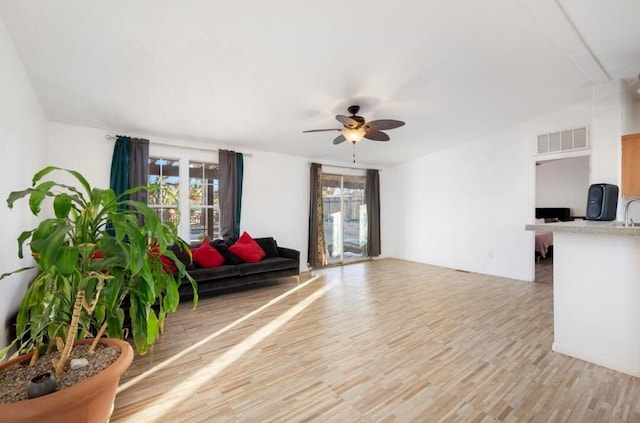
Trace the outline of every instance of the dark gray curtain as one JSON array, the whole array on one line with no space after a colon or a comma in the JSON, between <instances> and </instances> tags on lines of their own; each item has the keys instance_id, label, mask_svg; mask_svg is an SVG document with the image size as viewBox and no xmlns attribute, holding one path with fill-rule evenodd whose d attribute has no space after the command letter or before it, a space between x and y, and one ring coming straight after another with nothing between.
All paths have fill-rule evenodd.
<instances>
[{"instance_id":1,"label":"dark gray curtain","mask_svg":"<svg viewBox=\"0 0 640 423\"><path fill-rule=\"evenodd\" d=\"M379 171L374 169L367 169L366 175L365 196L365 201L367 209L368 223L368 256L371 257L379 256L381 253L380 230L380 194Z\"/></svg>"},{"instance_id":2,"label":"dark gray curtain","mask_svg":"<svg viewBox=\"0 0 640 423\"><path fill-rule=\"evenodd\" d=\"M322 168L320 164L312 162L310 170L310 199L308 249L308 264L312 267L323 266L327 264L327 258L325 252L325 247L323 221L322 184Z\"/></svg>"},{"instance_id":3,"label":"dark gray curtain","mask_svg":"<svg viewBox=\"0 0 640 423\"><path fill-rule=\"evenodd\" d=\"M129 187L131 188L142 185L147 187L148 183L149 159L149 140L133 138L131 141L131 148L129 177ZM147 189L134 192L129 199L146 203L147 203Z\"/></svg>"},{"instance_id":4,"label":"dark gray curtain","mask_svg":"<svg viewBox=\"0 0 640 423\"><path fill-rule=\"evenodd\" d=\"M242 189L243 171L243 158L242 154L227 150L219 150L219 186L221 237L226 240L238 238L240 233L240 213Z\"/></svg>"}]
</instances>

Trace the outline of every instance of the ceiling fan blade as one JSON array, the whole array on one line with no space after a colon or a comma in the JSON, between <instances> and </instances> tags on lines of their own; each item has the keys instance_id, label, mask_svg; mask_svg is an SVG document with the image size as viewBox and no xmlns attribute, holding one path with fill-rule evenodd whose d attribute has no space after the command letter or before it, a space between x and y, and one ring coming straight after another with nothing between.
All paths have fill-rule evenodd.
<instances>
[{"instance_id":1,"label":"ceiling fan blade","mask_svg":"<svg viewBox=\"0 0 640 423\"><path fill-rule=\"evenodd\" d=\"M319 129L309 130L301 131L304 133L323 132L328 131L339 131L342 129L333 128L331 129Z\"/></svg>"},{"instance_id":2,"label":"ceiling fan blade","mask_svg":"<svg viewBox=\"0 0 640 423\"><path fill-rule=\"evenodd\" d=\"M388 141L391 139L390 138L387 134L377 130L370 128L369 128L365 134L364 137L370 140L379 141Z\"/></svg>"},{"instance_id":3,"label":"ceiling fan blade","mask_svg":"<svg viewBox=\"0 0 640 423\"><path fill-rule=\"evenodd\" d=\"M341 143L347 140L346 139L341 133L341 135L337 137L333 140L333 144L336 145Z\"/></svg>"},{"instance_id":4,"label":"ceiling fan blade","mask_svg":"<svg viewBox=\"0 0 640 423\"><path fill-rule=\"evenodd\" d=\"M342 115L336 115L336 119L344 125L348 127L357 127L359 126L359 122L355 120L350 117Z\"/></svg>"},{"instance_id":5,"label":"ceiling fan blade","mask_svg":"<svg viewBox=\"0 0 640 423\"><path fill-rule=\"evenodd\" d=\"M394 129L401 126L405 125L405 122L400 121L396 120L382 119L384 120L376 120L367 122L367 126L375 130L385 130Z\"/></svg>"}]
</instances>

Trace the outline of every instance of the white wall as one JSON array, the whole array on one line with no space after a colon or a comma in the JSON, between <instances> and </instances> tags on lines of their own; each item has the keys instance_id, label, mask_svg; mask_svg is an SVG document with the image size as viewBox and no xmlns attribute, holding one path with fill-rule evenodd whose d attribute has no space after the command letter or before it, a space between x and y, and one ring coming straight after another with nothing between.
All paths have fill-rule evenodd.
<instances>
[{"instance_id":1,"label":"white wall","mask_svg":"<svg viewBox=\"0 0 640 423\"><path fill-rule=\"evenodd\" d=\"M50 122L49 127L49 135L50 145L48 157L48 165L56 166L79 171L88 181L93 186L103 188L109 188L111 160L113 152L114 141L105 139L105 135L111 132L100 129L83 127ZM55 175L56 179L62 180L63 176ZM71 182L71 177L66 179Z\"/></svg>"},{"instance_id":2,"label":"white wall","mask_svg":"<svg viewBox=\"0 0 640 423\"><path fill-rule=\"evenodd\" d=\"M640 83L634 83L634 84L623 86L622 95L621 129L622 135L640 133L640 95L637 91L640 87Z\"/></svg>"},{"instance_id":3,"label":"white wall","mask_svg":"<svg viewBox=\"0 0 640 423\"><path fill-rule=\"evenodd\" d=\"M241 231L247 231L254 237L273 236L280 246L293 248L301 252L301 269L307 269L308 225L309 201L309 161L304 158L273 153L253 152L253 156L244 160L243 196L241 220Z\"/></svg>"},{"instance_id":4,"label":"white wall","mask_svg":"<svg viewBox=\"0 0 640 423\"><path fill-rule=\"evenodd\" d=\"M591 104L583 103L470 142L420 158L397 167L394 196L397 207L397 256L401 258L448 267L524 280L533 280L533 233L525 231L524 226L533 220L535 204L535 146L537 134L590 124L592 108Z\"/></svg>"},{"instance_id":5,"label":"white wall","mask_svg":"<svg viewBox=\"0 0 640 423\"><path fill-rule=\"evenodd\" d=\"M529 236L523 229L526 222L528 196L527 183L530 152L518 147L519 142L513 133L503 132L492 137L455 147L418 159L399 167L399 225L398 255L402 258L454 268L523 279L527 276L517 270L524 267L523 258L515 255L516 251L525 249Z\"/></svg>"},{"instance_id":6,"label":"white wall","mask_svg":"<svg viewBox=\"0 0 640 423\"><path fill-rule=\"evenodd\" d=\"M586 208L587 196L589 185L589 156L583 156L547 161L540 161L536 169L536 207L570 207L572 216L586 216Z\"/></svg>"},{"instance_id":7,"label":"white wall","mask_svg":"<svg viewBox=\"0 0 640 423\"><path fill-rule=\"evenodd\" d=\"M17 238L22 231L34 228L36 221L29 212L26 201L21 201L11 210L7 209L5 200L11 191L24 189L30 186L32 175L45 165L47 128L45 115L27 74L1 19L0 20L0 153L4 168L4 175L0 183L0 234L0 274L30 265L32 261L29 257L21 260L17 257ZM33 277L32 271L15 275L0 281L1 292L0 299L0 349L9 343L8 332L5 328L5 322L16 310L29 282Z\"/></svg>"},{"instance_id":8,"label":"white wall","mask_svg":"<svg viewBox=\"0 0 640 423\"><path fill-rule=\"evenodd\" d=\"M591 183L608 183L620 186L621 176L621 126L622 84L619 80L595 86L593 90L593 97L591 131L592 158L591 163Z\"/></svg>"},{"instance_id":9,"label":"white wall","mask_svg":"<svg viewBox=\"0 0 640 423\"><path fill-rule=\"evenodd\" d=\"M398 244L399 238L397 233L402 225L401 212L399 208L398 197L398 187L401 183L399 180L397 167L387 167L380 170L379 176L380 178L380 198L381 208L380 212L381 234L381 258L388 257L398 257Z\"/></svg>"}]
</instances>

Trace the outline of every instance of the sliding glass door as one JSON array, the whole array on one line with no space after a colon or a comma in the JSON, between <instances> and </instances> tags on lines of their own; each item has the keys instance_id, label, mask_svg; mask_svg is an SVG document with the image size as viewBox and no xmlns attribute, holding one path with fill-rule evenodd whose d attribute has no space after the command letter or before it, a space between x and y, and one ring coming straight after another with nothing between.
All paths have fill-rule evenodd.
<instances>
[{"instance_id":1,"label":"sliding glass door","mask_svg":"<svg viewBox=\"0 0 640 423\"><path fill-rule=\"evenodd\" d=\"M364 196L366 176L351 175L323 174L322 179L324 235L328 264L336 264L359 260L366 257L367 249L367 214Z\"/></svg>"}]
</instances>

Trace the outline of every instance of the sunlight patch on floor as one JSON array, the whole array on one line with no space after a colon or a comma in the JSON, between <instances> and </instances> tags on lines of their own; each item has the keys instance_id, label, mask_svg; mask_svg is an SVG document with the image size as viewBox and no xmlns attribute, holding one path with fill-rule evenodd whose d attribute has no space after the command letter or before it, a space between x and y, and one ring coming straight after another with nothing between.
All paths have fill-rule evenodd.
<instances>
[{"instance_id":1,"label":"sunlight patch on floor","mask_svg":"<svg viewBox=\"0 0 640 423\"><path fill-rule=\"evenodd\" d=\"M332 285L325 285L311 294L230 349L212 361L169 391L158 397L147 408L130 417L132 421L157 421L148 419L152 416L158 416L164 414L164 410L169 410L187 398L191 396L218 374L245 354L268 336L276 331L331 289ZM273 299L264 305L212 334L168 359L158 364L136 377L119 386L117 393L122 392L188 353L209 342L260 312L283 299L321 277L315 276L309 280Z\"/></svg>"}]
</instances>

